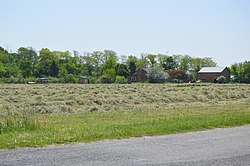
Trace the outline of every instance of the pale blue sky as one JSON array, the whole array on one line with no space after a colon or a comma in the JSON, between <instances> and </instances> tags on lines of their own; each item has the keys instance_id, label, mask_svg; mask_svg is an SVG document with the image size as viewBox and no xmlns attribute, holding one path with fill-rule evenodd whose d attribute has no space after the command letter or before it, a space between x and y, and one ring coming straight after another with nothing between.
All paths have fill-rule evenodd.
<instances>
[{"instance_id":1,"label":"pale blue sky","mask_svg":"<svg viewBox=\"0 0 250 166\"><path fill-rule=\"evenodd\" d=\"M21 46L27 47L31 46L37 50L46 47L52 50L58 50L62 51L71 50L76 50L81 53L85 51L91 52L97 50L102 51L106 49L110 49L115 51L120 55L133 55L140 57L140 53L154 53L185 54L195 57L211 57L217 62L219 66L228 66L236 62L242 62L246 60L250 61L250 0L0 0L0 45L14 52Z\"/></svg>"}]
</instances>

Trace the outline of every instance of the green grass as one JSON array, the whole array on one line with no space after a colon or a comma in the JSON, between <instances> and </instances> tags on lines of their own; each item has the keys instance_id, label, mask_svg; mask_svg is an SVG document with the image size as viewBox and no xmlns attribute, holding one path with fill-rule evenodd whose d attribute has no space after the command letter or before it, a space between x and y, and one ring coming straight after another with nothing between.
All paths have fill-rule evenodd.
<instances>
[{"instance_id":1,"label":"green grass","mask_svg":"<svg viewBox=\"0 0 250 166\"><path fill-rule=\"evenodd\" d=\"M9 113L6 115L2 115L4 116L0 117L0 135L6 133L15 132L30 131L34 131L40 128L40 124L29 115L23 115L25 114L20 115L18 114L13 114Z\"/></svg>"},{"instance_id":2,"label":"green grass","mask_svg":"<svg viewBox=\"0 0 250 166\"><path fill-rule=\"evenodd\" d=\"M89 142L110 139L117 139L135 137L169 134L203 130L221 127L238 126L246 124L250 124L250 105L247 103L224 103L216 104L185 107L179 107L168 109L152 109L144 110L122 111L96 112L88 112L65 114L34 114L31 119L35 119L35 128L30 128L27 126L20 130L13 129L8 132L2 132L0 136L0 149L4 149L30 146L34 147L55 144L61 144L79 142Z\"/></svg>"}]
</instances>

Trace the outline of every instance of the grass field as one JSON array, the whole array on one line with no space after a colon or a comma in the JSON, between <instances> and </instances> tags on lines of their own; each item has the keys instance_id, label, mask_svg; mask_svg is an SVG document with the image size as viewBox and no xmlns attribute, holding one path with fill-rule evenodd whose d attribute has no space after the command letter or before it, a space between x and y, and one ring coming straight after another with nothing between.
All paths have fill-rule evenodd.
<instances>
[{"instance_id":1,"label":"grass field","mask_svg":"<svg viewBox=\"0 0 250 166\"><path fill-rule=\"evenodd\" d=\"M75 142L88 142L109 139L114 139L144 136L149 135L157 135L202 130L219 127L237 126L239 125L250 124L250 85L240 84L134 84L118 85L120 84L98 85L62 84L32 85L1 84L0 87L0 149L31 146L35 147L53 144L61 144Z\"/></svg>"}]
</instances>

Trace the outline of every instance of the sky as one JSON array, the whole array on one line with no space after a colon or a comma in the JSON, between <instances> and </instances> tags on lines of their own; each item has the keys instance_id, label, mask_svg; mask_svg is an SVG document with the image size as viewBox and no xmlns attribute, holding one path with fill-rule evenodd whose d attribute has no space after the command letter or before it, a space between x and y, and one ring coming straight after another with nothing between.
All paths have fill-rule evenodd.
<instances>
[{"instance_id":1,"label":"sky","mask_svg":"<svg viewBox=\"0 0 250 166\"><path fill-rule=\"evenodd\" d=\"M15 52L20 47L32 47L38 51L42 48L48 48L53 51L77 50L81 53L88 52L108 50L112 50L118 53L118 55L133 55L140 57L140 53L145 53L158 54L158 53L171 55L176 54L189 55L193 57L211 57L216 62L218 66L229 66L235 63L250 61L250 0L0 0L0 45L9 51Z\"/></svg>"}]
</instances>

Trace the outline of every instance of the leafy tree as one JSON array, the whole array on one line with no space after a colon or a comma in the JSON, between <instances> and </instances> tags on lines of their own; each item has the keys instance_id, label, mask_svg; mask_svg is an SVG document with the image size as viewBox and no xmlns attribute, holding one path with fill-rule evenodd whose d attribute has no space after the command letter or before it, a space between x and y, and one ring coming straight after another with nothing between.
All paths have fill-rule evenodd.
<instances>
[{"instance_id":1,"label":"leafy tree","mask_svg":"<svg viewBox=\"0 0 250 166\"><path fill-rule=\"evenodd\" d=\"M242 83L250 83L250 61L245 61L245 62L232 65L230 70L232 75L233 79L232 81Z\"/></svg>"},{"instance_id":2,"label":"leafy tree","mask_svg":"<svg viewBox=\"0 0 250 166\"><path fill-rule=\"evenodd\" d=\"M156 55L150 54L148 54L147 57L149 60L151 68L152 67L154 67L155 66L157 61L156 60Z\"/></svg>"},{"instance_id":3,"label":"leafy tree","mask_svg":"<svg viewBox=\"0 0 250 166\"><path fill-rule=\"evenodd\" d=\"M129 76L129 70L127 66L128 65L122 64L117 64L115 70L116 68L116 71L117 75L127 77Z\"/></svg>"},{"instance_id":4,"label":"leafy tree","mask_svg":"<svg viewBox=\"0 0 250 166\"><path fill-rule=\"evenodd\" d=\"M93 76L94 72L97 71L98 71L98 66L94 65L96 64L96 60L92 57L88 55L84 56L81 57L83 63L82 64L80 68L81 72L80 73L84 75L91 76Z\"/></svg>"},{"instance_id":5,"label":"leafy tree","mask_svg":"<svg viewBox=\"0 0 250 166\"><path fill-rule=\"evenodd\" d=\"M179 65L179 69L187 71L189 70L191 65L192 59L193 58L188 55L185 55L181 57L180 64Z\"/></svg>"},{"instance_id":6,"label":"leafy tree","mask_svg":"<svg viewBox=\"0 0 250 166\"><path fill-rule=\"evenodd\" d=\"M52 62L50 66L50 68L49 71L50 69L49 76L54 77L58 77L59 69L59 67L55 60L53 61Z\"/></svg>"},{"instance_id":7,"label":"leafy tree","mask_svg":"<svg viewBox=\"0 0 250 166\"><path fill-rule=\"evenodd\" d=\"M119 59L119 61L121 64L125 64L128 57L125 55L121 55Z\"/></svg>"},{"instance_id":8,"label":"leafy tree","mask_svg":"<svg viewBox=\"0 0 250 166\"><path fill-rule=\"evenodd\" d=\"M6 77L12 77L10 76L14 77L18 77L22 72L19 68L15 63L11 63L5 66L6 72Z\"/></svg>"},{"instance_id":9,"label":"leafy tree","mask_svg":"<svg viewBox=\"0 0 250 166\"><path fill-rule=\"evenodd\" d=\"M164 69L160 67L154 67L150 68L150 69L147 75L149 79L149 82L152 83L162 83L166 82L169 77L168 73L164 72Z\"/></svg>"},{"instance_id":10,"label":"leafy tree","mask_svg":"<svg viewBox=\"0 0 250 166\"><path fill-rule=\"evenodd\" d=\"M118 59L117 54L115 51L111 50L105 50L103 51L104 55L103 53L104 57L104 62L111 58L115 60L117 63Z\"/></svg>"},{"instance_id":11,"label":"leafy tree","mask_svg":"<svg viewBox=\"0 0 250 166\"><path fill-rule=\"evenodd\" d=\"M176 68L176 62L174 60L172 56L168 56L163 54L158 54L158 60L160 64L160 66L164 68L164 70L172 70Z\"/></svg>"},{"instance_id":12,"label":"leafy tree","mask_svg":"<svg viewBox=\"0 0 250 166\"><path fill-rule=\"evenodd\" d=\"M36 76L40 77L49 76L50 71L50 67L53 61L53 51L52 53L49 49L45 48L42 48L40 51L38 59L38 63L36 67L37 67L38 75Z\"/></svg>"},{"instance_id":13,"label":"leafy tree","mask_svg":"<svg viewBox=\"0 0 250 166\"><path fill-rule=\"evenodd\" d=\"M102 70L104 71L108 69L115 69L117 64L117 61L112 57L109 58L109 59L105 61L105 62L102 66Z\"/></svg>"},{"instance_id":14,"label":"leafy tree","mask_svg":"<svg viewBox=\"0 0 250 166\"><path fill-rule=\"evenodd\" d=\"M104 62L105 64L106 58L103 52L99 51L93 51L95 52L91 53L91 56L94 60L95 58L95 66L97 66L97 67L102 65Z\"/></svg>"},{"instance_id":15,"label":"leafy tree","mask_svg":"<svg viewBox=\"0 0 250 166\"><path fill-rule=\"evenodd\" d=\"M7 74L6 73L5 65L1 62L0 63L0 79L2 77L6 77ZM0 46L0 48L1 48L1 47Z\"/></svg>"},{"instance_id":16,"label":"leafy tree","mask_svg":"<svg viewBox=\"0 0 250 166\"><path fill-rule=\"evenodd\" d=\"M130 74L130 76L134 74L136 71L137 70L136 63L138 61L137 57L130 55L132 56L129 56L126 63L127 63Z\"/></svg>"},{"instance_id":17,"label":"leafy tree","mask_svg":"<svg viewBox=\"0 0 250 166\"><path fill-rule=\"evenodd\" d=\"M25 78L29 77L33 75L33 69L32 62L29 60L21 60L19 63L20 68L22 72L22 76Z\"/></svg>"},{"instance_id":18,"label":"leafy tree","mask_svg":"<svg viewBox=\"0 0 250 166\"><path fill-rule=\"evenodd\" d=\"M29 47L30 48L20 47L17 52L17 53L20 57L20 58L24 60L31 61L32 64L36 62L38 57L36 52L33 48Z\"/></svg>"},{"instance_id":19,"label":"leafy tree","mask_svg":"<svg viewBox=\"0 0 250 166\"><path fill-rule=\"evenodd\" d=\"M116 74L115 69L106 69L103 73L102 78L101 76L101 81L99 82L104 83L114 83L115 81Z\"/></svg>"}]
</instances>

